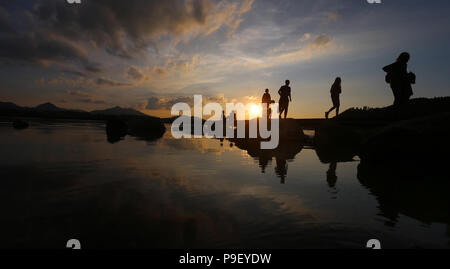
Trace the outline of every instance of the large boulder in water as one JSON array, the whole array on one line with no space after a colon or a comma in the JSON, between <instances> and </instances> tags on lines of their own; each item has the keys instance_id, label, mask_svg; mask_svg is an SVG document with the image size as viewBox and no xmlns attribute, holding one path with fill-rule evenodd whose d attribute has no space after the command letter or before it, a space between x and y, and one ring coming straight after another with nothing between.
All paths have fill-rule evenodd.
<instances>
[{"instance_id":1,"label":"large boulder in water","mask_svg":"<svg viewBox=\"0 0 450 269\"><path fill-rule=\"evenodd\" d=\"M106 132L108 140L111 143L115 143L123 139L127 134L128 130L128 126L126 122L125 121L118 118L114 118L116 119L111 119L107 121L106 126Z\"/></svg>"},{"instance_id":2,"label":"large boulder in water","mask_svg":"<svg viewBox=\"0 0 450 269\"><path fill-rule=\"evenodd\" d=\"M315 131L314 142L316 151L321 162L328 163L339 161L340 162L351 161L358 153L359 149L364 137L364 132L358 128L350 126L343 125L336 121L331 120L324 123Z\"/></svg>"},{"instance_id":3,"label":"large boulder in water","mask_svg":"<svg viewBox=\"0 0 450 269\"><path fill-rule=\"evenodd\" d=\"M166 129L160 118L146 117L140 118L133 118L128 121L128 134L139 138L148 141L156 140L162 137L166 130Z\"/></svg>"},{"instance_id":4,"label":"large boulder in water","mask_svg":"<svg viewBox=\"0 0 450 269\"><path fill-rule=\"evenodd\" d=\"M361 159L368 162L387 162L405 160L404 161L422 159L420 160L439 159L447 155L450 149L450 113L441 113L443 114L433 115L411 120L398 122L380 130L366 139L361 148L360 153Z\"/></svg>"},{"instance_id":5,"label":"large boulder in water","mask_svg":"<svg viewBox=\"0 0 450 269\"><path fill-rule=\"evenodd\" d=\"M282 119L284 120L280 120L280 124L279 128L280 134L280 140L283 141L304 141L305 137L303 130L297 121L293 119Z\"/></svg>"}]
</instances>

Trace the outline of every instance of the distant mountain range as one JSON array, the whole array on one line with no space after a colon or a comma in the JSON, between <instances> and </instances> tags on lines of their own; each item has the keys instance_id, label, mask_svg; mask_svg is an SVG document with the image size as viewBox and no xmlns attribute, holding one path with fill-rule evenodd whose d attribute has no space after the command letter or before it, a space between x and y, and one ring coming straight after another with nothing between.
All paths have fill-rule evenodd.
<instances>
[{"instance_id":1,"label":"distant mountain range","mask_svg":"<svg viewBox=\"0 0 450 269\"><path fill-rule=\"evenodd\" d=\"M134 109L128 108L122 108L118 106L111 108L103 110L99 110L88 112L82 110L68 109L58 107L51 103L47 103L41 104L35 107L22 107L11 102L0 102L0 111L12 111L35 112L69 112L88 113L96 115L113 116L149 116Z\"/></svg>"},{"instance_id":2,"label":"distant mountain range","mask_svg":"<svg viewBox=\"0 0 450 269\"><path fill-rule=\"evenodd\" d=\"M11 102L0 102L0 110L18 110L23 109L23 108Z\"/></svg>"},{"instance_id":3,"label":"distant mountain range","mask_svg":"<svg viewBox=\"0 0 450 269\"><path fill-rule=\"evenodd\" d=\"M132 116L149 116L145 114L136 110L129 108L122 108L118 106L114 107L109 109L92 111L91 113L94 114L102 115L119 116L123 115Z\"/></svg>"}]
</instances>

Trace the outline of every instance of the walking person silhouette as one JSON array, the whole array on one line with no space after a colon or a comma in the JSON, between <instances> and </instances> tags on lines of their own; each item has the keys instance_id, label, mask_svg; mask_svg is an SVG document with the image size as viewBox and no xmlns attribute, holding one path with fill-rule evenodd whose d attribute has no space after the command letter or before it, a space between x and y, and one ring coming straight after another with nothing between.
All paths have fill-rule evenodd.
<instances>
[{"instance_id":1,"label":"walking person silhouette","mask_svg":"<svg viewBox=\"0 0 450 269\"><path fill-rule=\"evenodd\" d=\"M334 110L336 110L336 116L340 115L339 114L340 104L340 95L342 92L341 83L342 81L340 77L337 77L330 90L333 106L329 111L325 112L325 118L328 119L329 117L329 113L330 113Z\"/></svg>"},{"instance_id":2,"label":"walking person silhouette","mask_svg":"<svg viewBox=\"0 0 450 269\"><path fill-rule=\"evenodd\" d=\"M288 112L289 102L292 102L291 93L291 89L289 86L291 81L287 80L285 82L285 85L282 86L278 92L280 96L279 105L279 116L281 119L283 111L284 113L284 119L288 118L287 117Z\"/></svg>"}]
</instances>

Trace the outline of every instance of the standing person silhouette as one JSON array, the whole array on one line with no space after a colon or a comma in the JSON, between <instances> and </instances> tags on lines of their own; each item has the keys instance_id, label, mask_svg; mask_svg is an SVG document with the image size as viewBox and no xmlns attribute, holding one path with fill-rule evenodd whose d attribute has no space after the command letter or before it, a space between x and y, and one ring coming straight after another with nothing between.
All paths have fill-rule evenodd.
<instances>
[{"instance_id":1,"label":"standing person silhouette","mask_svg":"<svg viewBox=\"0 0 450 269\"><path fill-rule=\"evenodd\" d=\"M271 110L270 105L275 102L271 99L271 96L269 92L269 89L266 89L264 94L262 98L262 103L267 105L267 117L270 118L271 118Z\"/></svg>"},{"instance_id":2,"label":"standing person silhouette","mask_svg":"<svg viewBox=\"0 0 450 269\"><path fill-rule=\"evenodd\" d=\"M410 59L410 54L406 52L402 52L397 59L395 63L384 67L383 70L387 73L385 81L390 84L394 97L394 108L397 109L402 105L408 102L413 93L411 84L415 84L416 77L414 73L408 73L407 69L407 65Z\"/></svg>"},{"instance_id":3,"label":"standing person silhouette","mask_svg":"<svg viewBox=\"0 0 450 269\"><path fill-rule=\"evenodd\" d=\"M339 114L340 104L340 94L342 93L341 82L342 81L340 77L337 77L330 90L333 107L327 112L325 112L325 118L328 119L329 117L329 113L331 113L335 108L336 110L336 116L340 115Z\"/></svg>"},{"instance_id":4,"label":"standing person silhouette","mask_svg":"<svg viewBox=\"0 0 450 269\"><path fill-rule=\"evenodd\" d=\"M291 93L291 88L289 87L290 83L290 81L286 79L284 87L283 85L278 92L280 96L279 105L279 110L280 116L279 114L280 119L282 116L283 111L285 120L287 117L289 102L292 102Z\"/></svg>"}]
</instances>

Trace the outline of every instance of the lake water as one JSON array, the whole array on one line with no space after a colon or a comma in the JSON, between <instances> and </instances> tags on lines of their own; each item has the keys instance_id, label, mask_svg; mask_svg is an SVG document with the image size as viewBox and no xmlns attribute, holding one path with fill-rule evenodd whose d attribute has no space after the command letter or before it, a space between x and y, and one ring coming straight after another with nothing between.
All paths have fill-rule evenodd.
<instances>
[{"instance_id":1,"label":"lake water","mask_svg":"<svg viewBox=\"0 0 450 269\"><path fill-rule=\"evenodd\" d=\"M64 248L68 239L77 238L84 248L364 248L369 239L380 239L383 248L449 248L449 223L427 222L413 218L414 214L402 214L402 210L393 218L385 213L393 208L361 183L357 176L359 161L337 163L335 169L333 165L321 163L314 149L305 147L289 160L252 158L248 152L227 141L205 139L187 140L176 140L172 138L169 127L163 138L155 141L144 141L129 136L114 145L107 142L104 123L32 120L28 129L19 131L12 128L10 123L0 123L0 212L0 248Z\"/></svg>"}]
</instances>

